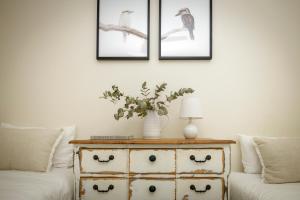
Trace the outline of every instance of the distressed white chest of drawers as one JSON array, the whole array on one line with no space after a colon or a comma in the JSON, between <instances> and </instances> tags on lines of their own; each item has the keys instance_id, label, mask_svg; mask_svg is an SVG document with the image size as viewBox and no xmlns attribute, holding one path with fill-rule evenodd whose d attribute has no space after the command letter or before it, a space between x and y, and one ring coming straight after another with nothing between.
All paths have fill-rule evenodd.
<instances>
[{"instance_id":1,"label":"distressed white chest of drawers","mask_svg":"<svg viewBox=\"0 0 300 200\"><path fill-rule=\"evenodd\" d=\"M228 179L230 172L231 151L230 146L235 141L229 140L201 139L192 140L180 139L166 139L152 140L134 139L132 140L75 140L70 142L75 145L75 152L74 167L76 179L76 200L176 200L228 200Z\"/></svg>"}]
</instances>

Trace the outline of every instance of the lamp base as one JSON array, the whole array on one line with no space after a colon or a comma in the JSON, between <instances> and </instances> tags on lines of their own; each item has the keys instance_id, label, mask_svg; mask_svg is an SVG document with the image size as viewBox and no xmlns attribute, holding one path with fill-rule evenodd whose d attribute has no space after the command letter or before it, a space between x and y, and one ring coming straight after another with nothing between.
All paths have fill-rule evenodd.
<instances>
[{"instance_id":1,"label":"lamp base","mask_svg":"<svg viewBox=\"0 0 300 200\"><path fill-rule=\"evenodd\" d=\"M197 137L198 133L198 129L196 125L190 122L184 129L183 132L184 130L184 137L187 139L195 139Z\"/></svg>"}]
</instances>

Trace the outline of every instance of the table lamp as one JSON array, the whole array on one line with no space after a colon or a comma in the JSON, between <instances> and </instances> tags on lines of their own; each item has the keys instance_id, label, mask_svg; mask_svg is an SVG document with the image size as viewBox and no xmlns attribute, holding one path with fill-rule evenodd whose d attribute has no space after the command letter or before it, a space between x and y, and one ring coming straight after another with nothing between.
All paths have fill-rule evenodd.
<instances>
[{"instance_id":1,"label":"table lamp","mask_svg":"<svg viewBox=\"0 0 300 200\"><path fill-rule=\"evenodd\" d=\"M197 137L198 131L198 127L194 124L192 122L193 119L199 119L203 118L203 116L200 99L197 97L193 96L190 96L186 97L182 100L180 114L180 118L187 119L189 120L188 125L183 129L185 138L189 139L193 139Z\"/></svg>"}]
</instances>

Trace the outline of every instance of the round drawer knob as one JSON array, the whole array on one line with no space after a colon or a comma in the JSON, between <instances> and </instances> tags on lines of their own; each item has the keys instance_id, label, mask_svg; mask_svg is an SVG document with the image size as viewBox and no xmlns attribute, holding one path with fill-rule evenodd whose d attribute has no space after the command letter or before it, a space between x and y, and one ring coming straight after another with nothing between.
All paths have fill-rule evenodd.
<instances>
[{"instance_id":1,"label":"round drawer knob","mask_svg":"<svg viewBox=\"0 0 300 200\"><path fill-rule=\"evenodd\" d=\"M93 189L96 190L98 190L98 185L93 185Z\"/></svg>"},{"instance_id":2,"label":"round drawer knob","mask_svg":"<svg viewBox=\"0 0 300 200\"><path fill-rule=\"evenodd\" d=\"M114 160L114 156L112 155L110 155L109 158L109 160Z\"/></svg>"},{"instance_id":3,"label":"round drawer knob","mask_svg":"<svg viewBox=\"0 0 300 200\"><path fill-rule=\"evenodd\" d=\"M115 189L114 188L114 186L113 185L109 185L108 189L111 190Z\"/></svg>"},{"instance_id":4,"label":"round drawer knob","mask_svg":"<svg viewBox=\"0 0 300 200\"><path fill-rule=\"evenodd\" d=\"M149 187L149 191L152 193L156 191L156 187L152 185Z\"/></svg>"},{"instance_id":5,"label":"round drawer knob","mask_svg":"<svg viewBox=\"0 0 300 200\"><path fill-rule=\"evenodd\" d=\"M211 155L207 155L206 158L206 160L211 160Z\"/></svg>"},{"instance_id":6,"label":"round drawer knob","mask_svg":"<svg viewBox=\"0 0 300 200\"><path fill-rule=\"evenodd\" d=\"M156 156L155 155L151 155L150 157L149 155L149 160L152 162L156 161Z\"/></svg>"},{"instance_id":7,"label":"round drawer knob","mask_svg":"<svg viewBox=\"0 0 300 200\"><path fill-rule=\"evenodd\" d=\"M99 159L98 155L94 155L93 158L94 160L98 160Z\"/></svg>"},{"instance_id":8,"label":"round drawer knob","mask_svg":"<svg viewBox=\"0 0 300 200\"><path fill-rule=\"evenodd\" d=\"M195 156L193 155L191 155L190 158L190 160L195 160Z\"/></svg>"}]
</instances>

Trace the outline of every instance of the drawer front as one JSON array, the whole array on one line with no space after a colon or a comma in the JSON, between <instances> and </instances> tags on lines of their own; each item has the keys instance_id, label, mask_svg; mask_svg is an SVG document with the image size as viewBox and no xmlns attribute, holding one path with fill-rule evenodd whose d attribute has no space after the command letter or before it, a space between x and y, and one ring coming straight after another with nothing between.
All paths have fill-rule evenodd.
<instances>
[{"instance_id":1,"label":"drawer front","mask_svg":"<svg viewBox=\"0 0 300 200\"><path fill-rule=\"evenodd\" d=\"M220 174L224 172L224 153L223 149L178 149L177 152L176 165L177 173L185 173L206 174Z\"/></svg>"},{"instance_id":2,"label":"drawer front","mask_svg":"<svg viewBox=\"0 0 300 200\"><path fill-rule=\"evenodd\" d=\"M130 181L130 185L129 198L131 200L174 200L175 198L175 179L148 179L150 180L144 179L136 179Z\"/></svg>"},{"instance_id":3,"label":"drawer front","mask_svg":"<svg viewBox=\"0 0 300 200\"><path fill-rule=\"evenodd\" d=\"M128 200L128 180L126 179L114 179L102 178L104 179L98 178L81 178L80 181L80 199L83 200L94 200L98 199L105 200L114 200L112 199L121 200Z\"/></svg>"},{"instance_id":4,"label":"drawer front","mask_svg":"<svg viewBox=\"0 0 300 200\"><path fill-rule=\"evenodd\" d=\"M81 172L84 173L127 173L128 169L128 150L120 149L115 149L111 150L107 149L82 149L80 152L80 162Z\"/></svg>"},{"instance_id":5,"label":"drawer front","mask_svg":"<svg viewBox=\"0 0 300 200\"><path fill-rule=\"evenodd\" d=\"M131 150L130 153L130 172L133 173L175 173L175 150L172 150L165 149L161 150Z\"/></svg>"},{"instance_id":6,"label":"drawer front","mask_svg":"<svg viewBox=\"0 0 300 200\"><path fill-rule=\"evenodd\" d=\"M223 200L224 198L224 183L223 179L219 178L214 179L198 178L192 178L190 179L177 179L176 184L177 189L176 190L176 199L183 200L198 200L202 199L209 200Z\"/></svg>"}]
</instances>

